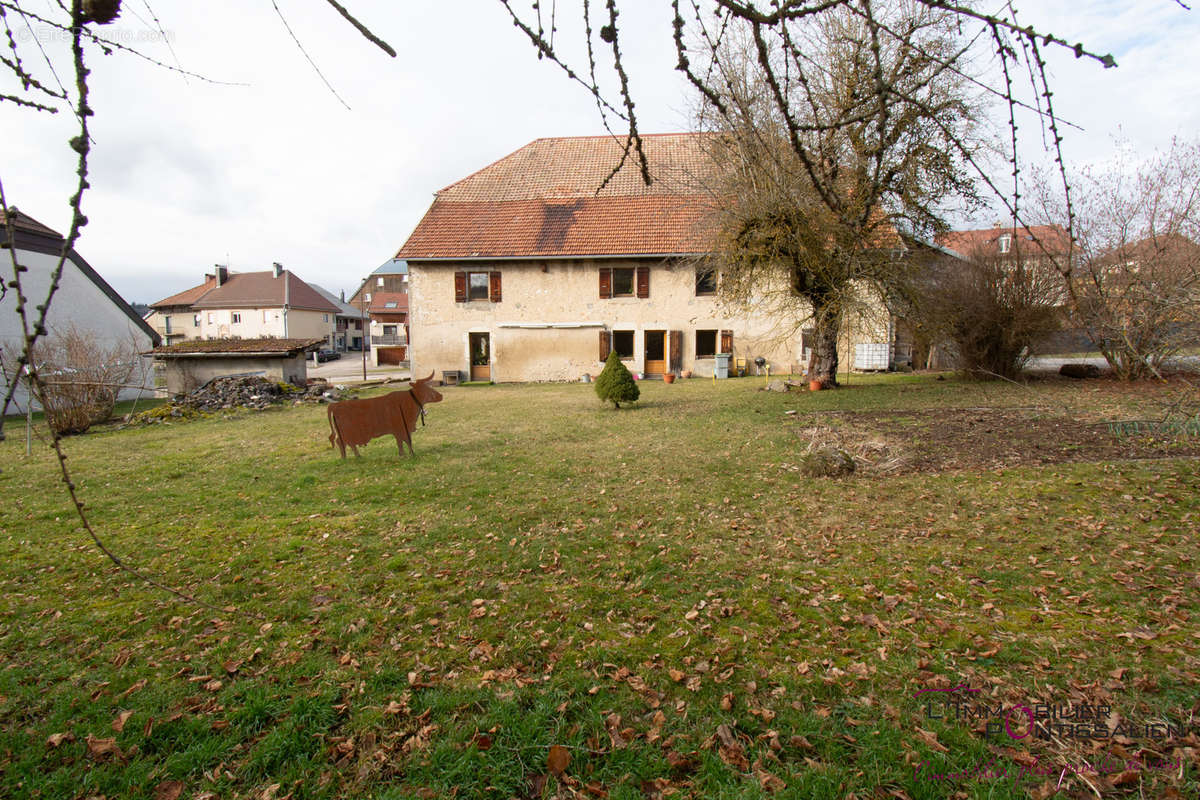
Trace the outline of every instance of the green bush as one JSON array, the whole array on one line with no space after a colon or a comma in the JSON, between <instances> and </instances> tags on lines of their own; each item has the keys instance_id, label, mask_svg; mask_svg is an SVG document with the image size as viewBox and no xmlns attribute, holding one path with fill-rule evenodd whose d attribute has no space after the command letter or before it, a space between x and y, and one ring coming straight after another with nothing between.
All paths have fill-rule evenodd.
<instances>
[{"instance_id":1,"label":"green bush","mask_svg":"<svg viewBox=\"0 0 1200 800\"><path fill-rule=\"evenodd\" d=\"M610 351L604 367L595 384L595 390L601 401L611 401L615 408L619 408L621 402L632 402L637 400L640 394L639 388L628 370L621 361L615 351Z\"/></svg>"}]
</instances>

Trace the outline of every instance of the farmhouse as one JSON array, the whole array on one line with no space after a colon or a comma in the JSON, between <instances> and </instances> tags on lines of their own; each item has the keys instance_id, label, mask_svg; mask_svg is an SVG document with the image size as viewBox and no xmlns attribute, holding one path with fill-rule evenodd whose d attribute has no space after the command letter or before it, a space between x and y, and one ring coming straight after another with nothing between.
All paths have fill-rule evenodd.
<instances>
[{"instance_id":1,"label":"farmhouse","mask_svg":"<svg viewBox=\"0 0 1200 800\"><path fill-rule=\"evenodd\" d=\"M103 352L111 353L120 349L136 360L138 353L158 344L159 336L76 250L68 252L59 286L46 317L49 337L72 330L84 335ZM7 214L0 208L0 246L7 275L0 288L0 392L7 392L9 374L15 370L15 360L21 349L23 333L16 309L17 293L7 285L11 278L10 246L15 245L16 264L25 268L21 277L27 313L37 314L36 306L42 303L49 287L52 272L58 263L64 242L63 236L14 207ZM134 369L133 382L146 382L144 389L127 388L119 394L123 398L153 392L148 369ZM13 398L22 409L29 400L24 390L19 388ZM15 231L13 244L7 240L10 223Z\"/></svg>"},{"instance_id":2,"label":"farmhouse","mask_svg":"<svg viewBox=\"0 0 1200 800\"><path fill-rule=\"evenodd\" d=\"M407 262L411 341L409 352L413 373L458 373L476 380L511 381L573 380L599 371L610 350L615 350L631 370L649 377L686 370L712 376L718 354L731 354L735 365L762 357L774 372L798 370L806 360L804 336L746 308L727 308L717 301L717 276L697 264L707 247L706 225L714 206L703 186L709 165L701 134L646 135L643 142L655 181L646 186L632 156L613 176L609 174L621 158L621 142L609 136L540 139L442 190L396 257ZM887 353L893 339L891 319L884 313L869 326L856 328L857 342L880 342Z\"/></svg>"}]
</instances>

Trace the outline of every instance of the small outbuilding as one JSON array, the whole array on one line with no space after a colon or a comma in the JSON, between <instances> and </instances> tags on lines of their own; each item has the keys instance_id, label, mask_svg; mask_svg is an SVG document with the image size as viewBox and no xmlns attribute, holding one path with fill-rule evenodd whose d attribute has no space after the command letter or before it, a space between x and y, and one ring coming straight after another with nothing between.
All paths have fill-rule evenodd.
<instances>
[{"instance_id":1,"label":"small outbuilding","mask_svg":"<svg viewBox=\"0 0 1200 800\"><path fill-rule=\"evenodd\" d=\"M256 375L302 387L307 383L306 355L327 346L325 338L295 339L269 339L238 339L192 340L173 345L157 347L149 353L164 372L167 392L171 396L181 396L198 389L213 378L234 375Z\"/></svg>"}]
</instances>

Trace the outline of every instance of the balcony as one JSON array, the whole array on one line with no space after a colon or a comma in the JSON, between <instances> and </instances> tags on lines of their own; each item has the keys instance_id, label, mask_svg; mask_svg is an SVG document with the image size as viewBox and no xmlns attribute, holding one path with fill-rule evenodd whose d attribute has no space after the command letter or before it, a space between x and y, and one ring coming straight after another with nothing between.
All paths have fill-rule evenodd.
<instances>
[{"instance_id":1,"label":"balcony","mask_svg":"<svg viewBox=\"0 0 1200 800\"><path fill-rule=\"evenodd\" d=\"M407 345L407 337L402 334L374 335L373 334L370 338L372 345L382 345L386 346L393 345Z\"/></svg>"}]
</instances>

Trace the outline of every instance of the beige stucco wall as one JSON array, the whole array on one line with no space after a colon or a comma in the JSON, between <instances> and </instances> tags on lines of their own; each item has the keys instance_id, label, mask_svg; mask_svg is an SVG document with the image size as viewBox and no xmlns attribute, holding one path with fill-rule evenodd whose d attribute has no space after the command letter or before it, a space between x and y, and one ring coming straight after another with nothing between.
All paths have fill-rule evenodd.
<instances>
[{"instance_id":1,"label":"beige stucco wall","mask_svg":"<svg viewBox=\"0 0 1200 800\"><path fill-rule=\"evenodd\" d=\"M189 332L189 338L218 339L234 337L246 339L271 337L276 338L324 338L331 343L335 327L335 315L331 312L322 312L294 309L288 310L285 331L283 310L279 308L247 308L243 309L217 309L197 311L201 323L194 336ZM240 313L240 322L232 323L232 316Z\"/></svg>"},{"instance_id":2,"label":"beige stucco wall","mask_svg":"<svg viewBox=\"0 0 1200 800\"><path fill-rule=\"evenodd\" d=\"M162 338L164 344L168 343L168 333L170 343L176 343L186 340L200 338L199 334L200 328L194 325L194 313L190 310L168 313L152 310L145 320Z\"/></svg>"},{"instance_id":3,"label":"beige stucco wall","mask_svg":"<svg viewBox=\"0 0 1200 800\"><path fill-rule=\"evenodd\" d=\"M703 376L712 375L714 358L695 358L696 330L733 330L735 358L766 357L774 373L784 371L801 362L799 335L751 312L722 307L714 297L696 297L694 267L686 263L642 261L650 266L650 297L599 299L599 267L634 267L640 262L609 259L536 262L443 263L431 264L410 261L410 353L413 375L450 370L469 371L468 341L470 332L488 332L491 340L493 381L543 381L576 380L584 373L596 375L603 366L599 358L599 330L634 330L634 359L626 362L632 371L644 372L645 331L676 330L683 331L682 368ZM501 271L503 301L454 302L454 271Z\"/></svg>"},{"instance_id":4,"label":"beige stucco wall","mask_svg":"<svg viewBox=\"0 0 1200 800\"><path fill-rule=\"evenodd\" d=\"M165 372L167 393L172 396L187 394L213 378L226 375L245 374L259 374L271 380L290 383L303 387L306 383L306 362L303 354L289 358L221 357L213 358L200 358L196 357L165 359L161 363Z\"/></svg>"}]
</instances>

